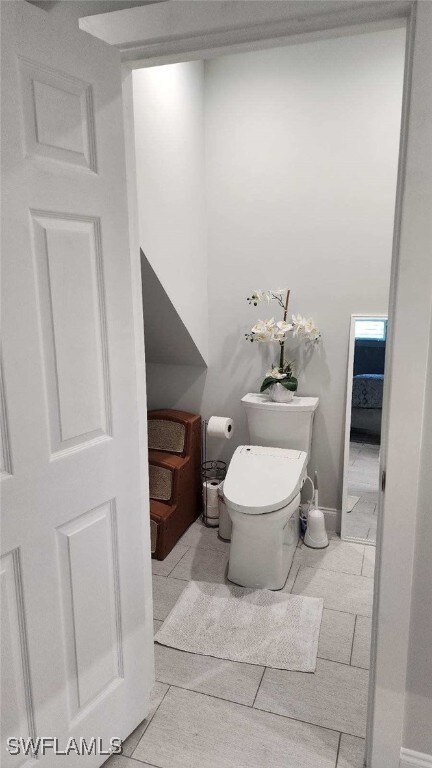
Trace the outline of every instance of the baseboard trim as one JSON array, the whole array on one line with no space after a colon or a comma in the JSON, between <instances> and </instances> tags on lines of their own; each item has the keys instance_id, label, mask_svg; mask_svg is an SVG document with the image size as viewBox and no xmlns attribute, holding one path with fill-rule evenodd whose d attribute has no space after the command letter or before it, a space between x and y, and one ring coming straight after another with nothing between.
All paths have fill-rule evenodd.
<instances>
[{"instance_id":1,"label":"baseboard trim","mask_svg":"<svg viewBox=\"0 0 432 768\"><path fill-rule=\"evenodd\" d=\"M432 768L432 755L429 755L405 748L401 748L400 755L400 762L399 764L400 768Z\"/></svg>"}]
</instances>

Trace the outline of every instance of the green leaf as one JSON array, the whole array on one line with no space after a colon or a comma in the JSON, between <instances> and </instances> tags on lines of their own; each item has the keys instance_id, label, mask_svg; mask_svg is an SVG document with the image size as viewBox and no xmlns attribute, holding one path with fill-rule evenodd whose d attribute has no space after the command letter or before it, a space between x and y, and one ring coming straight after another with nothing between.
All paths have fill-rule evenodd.
<instances>
[{"instance_id":1,"label":"green leaf","mask_svg":"<svg viewBox=\"0 0 432 768\"><path fill-rule=\"evenodd\" d=\"M292 377L284 379L278 379L271 377L266 377L262 383L260 390L261 393L268 389L271 385L275 383L279 383L287 389L294 392L297 391L298 386L298 382L296 378Z\"/></svg>"},{"instance_id":2,"label":"green leaf","mask_svg":"<svg viewBox=\"0 0 432 768\"><path fill-rule=\"evenodd\" d=\"M260 390L261 394L263 392L276 381L273 377L266 377L262 383Z\"/></svg>"},{"instance_id":3,"label":"green leaf","mask_svg":"<svg viewBox=\"0 0 432 768\"><path fill-rule=\"evenodd\" d=\"M298 386L298 382L296 378L295 377L291 377L291 378L278 381L287 389L294 392L297 391Z\"/></svg>"}]
</instances>

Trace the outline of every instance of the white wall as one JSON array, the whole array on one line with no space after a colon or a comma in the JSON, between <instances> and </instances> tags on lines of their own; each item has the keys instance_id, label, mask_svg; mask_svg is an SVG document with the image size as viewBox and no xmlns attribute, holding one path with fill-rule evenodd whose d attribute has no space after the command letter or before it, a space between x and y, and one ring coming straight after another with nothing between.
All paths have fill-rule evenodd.
<instances>
[{"instance_id":1,"label":"white wall","mask_svg":"<svg viewBox=\"0 0 432 768\"><path fill-rule=\"evenodd\" d=\"M178 379L164 371L164 366L153 367L147 378L150 407L176 407L199 411L205 416L224 413L236 419L235 437L220 450L227 459L237 444L248 440L245 417L239 401L245 392L258 390L269 361L277 355L278 349L245 343L243 335L258 317L269 316L268 307L250 308L245 301L252 289L289 286L292 292L291 310L313 316L324 334L324 345L308 362L300 376L299 393L320 395L320 405L315 424L312 469L319 469L322 505L340 508L347 355L350 314L387 312L402 93L405 31L400 29L306 43L299 45L206 60L204 81L208 251L209 367L205 378L198 369L185 370Z\"/></svg>"},{"instance_id":2,"label":"white wall","mask_svg":"<svg viewBox=\"0 0 432 768\"><path fill-rule=\"evenodd\" d=\"M135 129L135 146L137 166L138 210L141 247L204 359L208 351L207 270L205 218L204 171L204 64L198 61L154 68L135 70L133 75Z\"/></svg>"},{"instance_id":3,"label":"white wall","mask_svg":"<svg viewBox=\"0 0 432 768\"><path fill-rule=\"evenodd\" d=\"M314 317L324 336L323 349L312 357L300 375L299 392L321 397L315 425L312 465L320 474L320 502L325 506L340 508L344 410L350 313L379 313L387 311L397 167L403 75L405 31L400 29L225 57L206 62L205 83L210 326L211 358L205 393L206 412L227 413L236 419L236 441L247 441L244 415L239 400L246 391L257 391L266 369L261 347L245 343L241 335L258 317L271 316L273 309L247 307L246 297L253 288L290 287L292 295L291 309Z\"/></svg>"}]
</instances>

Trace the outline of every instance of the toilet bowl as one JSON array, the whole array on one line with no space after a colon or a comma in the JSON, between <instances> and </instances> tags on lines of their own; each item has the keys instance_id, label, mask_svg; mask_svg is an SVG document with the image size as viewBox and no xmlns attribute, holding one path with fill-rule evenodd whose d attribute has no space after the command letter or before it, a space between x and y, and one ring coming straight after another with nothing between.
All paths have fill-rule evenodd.
<instances>
[{"instance_id":1,"label":"toilet bowl","mask_svg":"<svg viewBox=\"0 0 432 768\"><path fill-rule=\"evenodd\" d=\"M236 450L231 461L224 484L224 498L232 523L232 529L228 576L229 580L242 586L254 588L281 589L285 583L299 538L299 513L300 491L306 476L307 453L297 450L255 446L240 446Z\"/></svg>"}]
</instances>

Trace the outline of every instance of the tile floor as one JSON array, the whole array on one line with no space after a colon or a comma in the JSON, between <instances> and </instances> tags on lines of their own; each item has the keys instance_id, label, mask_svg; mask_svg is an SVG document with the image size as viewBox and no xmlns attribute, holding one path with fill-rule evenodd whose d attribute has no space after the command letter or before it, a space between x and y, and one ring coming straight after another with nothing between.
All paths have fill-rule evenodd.
<instances>
[{"instance_id":1,"label":"tile floor","mask_svg":"<svg viewBox=\"0 0 432 768\"><path fill-rule=\"evenodd\" d=\"M350 452L348 474L348 494L360 498L350 513L345 513L346 535L365 540L376 541L378 495L379 479L379 452L380 446L363 442L350 442Z\"/></svg>"},{"instance_id":2,"label":"tile floor","mask_svg":"<svg viewBox=\"0 0 432 768\"><path fill-rule=\"evenodd\" d=\"M363 768L373 583L374 547L342 541L334 536L326 550L311 550L301 545L297 548L291 571L284 589L293 593L324 597L324 605L316 674L278 670L191 654L155 644L156 678L150 715L125 742L124 755L110 758L106 768L242 768ZM207 529L198 520L189 529L167 559L161 563L153 560L155 632L159 628L190 579L224 583L230 545L218 539L216 530Z\"/></svg>"}]
</instances>

